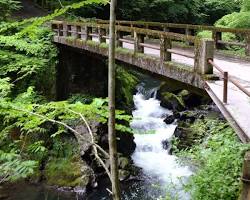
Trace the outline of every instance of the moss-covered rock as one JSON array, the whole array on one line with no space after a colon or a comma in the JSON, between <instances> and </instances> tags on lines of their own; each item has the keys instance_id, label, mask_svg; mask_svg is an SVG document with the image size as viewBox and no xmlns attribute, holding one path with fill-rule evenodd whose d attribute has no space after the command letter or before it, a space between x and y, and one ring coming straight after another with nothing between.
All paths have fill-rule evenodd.
<instances>
[{"instance_id":1,"label":"moss-covered rock","mask_svg":"<svg viewBox=\"0 0 250 200\"><path fill-rule=\"evenodd\" d=\"M53 159L48 162L45 168L45 176L46 180L49 185L53 185L61 187L85 187L92 182L94 178L94 174L92 169L79 157L80 158L63 158Z\"/></svg>"},{"instance_id":2,"label":"moss-covered rock","mask_svg":"<svg viewBox=\"0 0 250 200\"><path fill-rule=\"evenodd\" d=\"M174 110L180 111L185 110L185 105L183 101L182 97L179 96L169 92L164 92L163 94L162 92L161 106L162 106L169 109Z\"/></svg>"}]
</instances>

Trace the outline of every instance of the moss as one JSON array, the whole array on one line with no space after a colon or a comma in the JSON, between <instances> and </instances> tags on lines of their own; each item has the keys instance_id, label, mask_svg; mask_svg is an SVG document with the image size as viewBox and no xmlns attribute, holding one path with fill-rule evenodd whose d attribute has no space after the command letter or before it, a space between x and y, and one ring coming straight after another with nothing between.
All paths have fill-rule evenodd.
<instances>
[{"instance_id":1,"label":"moss","mask_svg":"<svg viewBox=\"0 0 250 200\"><path fill-rule=\"evenodd\" d=\"M162 99L161 105L169 109L172 109L180 111L185 109L185 104L181 96L173 94L174 93L167 92L165 92L161 94L162 98L161 101Z\"/></svg>"},{"instance_id":2,"label":"moss","mask_svg":"<svg viewBox=\"0 0 250 200\"><path fill-rule=\"evenodd\" d=\"M135 76L133 71L131 70L126 69L124 66L118 66L117 69L117 89L116 93L117 93L116 97L117 105L121 106L118 108L120 109L124 109L130 112L132 108L133 102L133 95L135 92L136 86L139 82L138 78Z\"/></svg>"},{"instance_id":3,"label":"moss","mask_svg":"<svg viewBox=\"0 0 250 200\"><path fill-rule=\"evenodd\" d=\"M106 43L101 43L99 46L100 48L105 49L109 48L109 45Z\"/></svg>"},{"instance_id":4,"label":"moss","mask_svg":"<svg viewBox=\"0 0 250 200\"><path fill-rule=\"evenodd\" d=\"M90 46L96 47L99 46L99 43L95 41L89 40L87 40L86 44Z\"/></svg>"},{"instance_id":5,"label":"moss","mask_svg":"<svg viewBox=\"0 0 250 200\"><path fill-rule=\"evenodd\" d=\"M45 170L45 176L48 184L50 185L54 185L62 187L68 187L85 186L86 182L82 179L81 166L81 162L77 160L72 158L71 159L67 158L56 158L58 159L53 158L53 160L50 160L47 164Z\"/></svg>"},{"instance_id":6,"label":"moss","mask_svg":"<svg viewBox=\"0 0 250 200\"><path fill-rule=\"evenodd\" d=\"M173 61L168 61L170 62L165 62L166 64L171 66L172 67L173 67L178 70L183 71L193 72L193 70L194 70L192 66L178 63Z\"/></svg>"},{"instance_id":7,"label":"moss","mask_svg":"<svg viewBox=\"0 0 250 200\"><path fill-rule=\"evenodd\" d=\"M133 52L135 51L124 48L118 47L120 48L116 48L116 53L124 54L128 54L132 55L135 53Z\"/></svg>"}]
</instances>

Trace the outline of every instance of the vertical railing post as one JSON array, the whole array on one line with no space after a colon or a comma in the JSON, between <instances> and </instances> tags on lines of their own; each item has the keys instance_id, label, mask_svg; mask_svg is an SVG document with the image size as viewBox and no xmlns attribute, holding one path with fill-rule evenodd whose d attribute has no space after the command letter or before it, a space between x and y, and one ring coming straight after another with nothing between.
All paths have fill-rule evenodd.
<instances>
[{"instance_id":1,"label":"vertical railing post","mask_svg":"<svg viewBox=\"0 0 250 200\"><path fill-rule=\"evenodd\" d=\"M82 37L81 38L82 34L81 26L76 26L76 37L77 39L81 39Z\"/></svg>"},{"instance_id":2,"label":"vertical railing post","mask_svg":"<svg viewBox=\"0 0 250 200\"><path fill-rule=\"evenodd\" d=\"M92 40L92 35L91 37L92 31L92 27L86 26L86 40Z\"/></svg>"},{"instance_id":3,"label":"vertical railing post","mask_svg":"<svg viewBox=\"0 0 250 200\"><path fill-rule=\"evenodd\" d=\"M222 44L218 43L222 40L222 32L213 31L213 32L212 36L215 43L215 48L217 49L221 49L222 48Z\"/></svg>"},{"instance_id":4,"label":"vertical railing post","mask_svg":"<svg viewBox=\"0 0 250 200\"><path fill-rule=\"evenodd\" d=\"M238 199L241 200L249 200L250 198L250 152L248 152L250 151L246 152L244 159L243 167L243 171L242 180L243 185L240 198Z\"/></svg>"},{"instance_id":5,"label":"vertical railing post","mask_svg":"<svg viewBox=\"0 0 250 200\"><path fill-rule=\"evenodd\" d=\"M78 38L77 27L76 25L71 25L71 36L76 39Z\"/></svg>"},{"instance_id":6,"label":"vertical railing post","mask_svg":"<svg viewBox=\"0 0 250 200\"><path fill-rule=\"evenodd\" d=\"M134 28L133 24L130 24L130 28L132 29L131 34L131 38L135 37L134 36L134 32L133 28Z\"/></svg>"},{"instance_id":7,"label":"vertical railing post","mask_svg":"<svg viewBox=\"0 0 250 200\"><path fill-rule=\"evenodd\" d=\"M185 34L187 37L190 36L194 36L195 34L195 33L194 29L192 29L186 28L185 30ZM187 41L186 40L186 45L194 45L194 43Z\"/></svg>"},{"instance_id":8,"label":"vertical railing post","mask_svg":"<svg viewBox=\"0 0 250 200\"><path fill-rule=\"evenodd\" d=\"M194 71L200 74L213 74L213 67L208 61L209 59L213 59L214 57L214 42L213 40L197 39L195 41L195 56Z\"/></svg>"},{"instance_id":9,"label":"vertical railing post","mask_svg":"<svg viewBox=\"0 0 250 200\"><path fill-rule=\"evenodd\" d=\"M134 32L134 53L144 53L144 47L140 45L140 43L144 43L144 37L146 37L142 34L138 34L135 30Z\"/></svg>"},{"instance_id":10,"label":"vertical railing post","mask_svg":"<svg viewBox=\"0 0 250 200\"><path fill-rule=\"evenodd\" d=\"M171 39L167 38L166 38L163 36L161 36L160 41L160 57L161 63L164 63L166 61L171 61L171 53L166 50L173 48L172 47Z\"/></svg>"},{"instance_id":11,"label":"vertical railing post","mask_svg":"<svg viewBox=\"0 0 250 200\"><path fill-rule=\"evenodd\" d=\"M63 24L58 24L58 36L64 36L64 28Z\"/></svg>"},{"instance_id":12,"label":"vertical railing post","mask_svg":"<svg viewBox=\"0 0 250 200\"><path fill-rule=\"evenodd\" d=\"M57 33L56 34L55 36L59 37L60 35L60 29L58 28L60 28L58 23L54 23L56 24L52 23L51 26L52 30Z\"/></svg>"},{"instance_id":13,"label":"vertical railing post","mask_svg":"<svg viewBox=\"0 0 250 200\"><path fill-rule=\"evenodd\" d=\"M107 32L105 28L99 28L99 42L102 43L106 43L106 39L107 38L103 37L107 35Z\"/></svg>"},{"instance_id":14,"label":"vertical railing post","mask_svg":"<svg viewBox=\"0 0 250 200\"><path fill-rule=\"evenodd\" d=\"M245 52L247 56L250 56L250 33L247 33L245 36L246 47Z\"/></svg>"},{"instance_id":15,"label":"vertical railing post","mask_svg":"<svg viewBox=\"0 0 250 200\"><path fill-rule=\"evenodd\" d=\"M119 40L123 38L123 32L121 31L117 31L116 34L116 47L122 47L123 46L123 42Z\"/></svg>"},{"instance_id":16,"label":"vertical railing post","mask_svg":"<svg viewBox=\"0 0 250 200\"><path fill-rule=\"evenodd\" d=\"M170 32L170 31L169 27L165 26L163 28L164 33L165 32Z\"/></svg>"},{"instance_id":17,"label":"vertical railing post","mask_svg":"<svg viewBox=\"0 0 250 200\"><path fill-rule=\"evenodd\" d=\"M223 83L224 81L223 88L223 103L227 104L228 98L228 72L224 72L223 77Z\"/></svg>"},{"instance_id":18,"label":"vertical railing post","mask_svg":"<svg viewBox=\"0 0 250 200\"><path fill-rule=\"evenodd\" d=\"M68 26L65 22L63 25L63 36L66 37L68 36Z\"/></svg>"}]
</instances>

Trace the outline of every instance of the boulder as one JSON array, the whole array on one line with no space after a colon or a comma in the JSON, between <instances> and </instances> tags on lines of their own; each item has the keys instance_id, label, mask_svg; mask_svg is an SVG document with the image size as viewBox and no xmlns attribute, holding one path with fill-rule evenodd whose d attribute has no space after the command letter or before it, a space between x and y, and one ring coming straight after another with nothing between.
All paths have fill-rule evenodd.
<instances>
[{"instance_id":1,"label":"boulder","mask_svg":"<svg viewBox=\"0 0 250 200\"><path fill-rule=\"evenodd\" d=\"M128 133L120 132L118 130L117 134L117 138L118 138L117 142L117 146L118 152L125 156L131 156L134 151L135 151L136 145L134 141L134 137L132 133Z\"/></svg>"},{"instance_id":2,"label":"boulder","mask_svg":"<svg viewBox=\"0 0 250 200\"><path fill-rule=\"evenodd\" d=\"M186 110L185 109L185 105L181 97L178 96L172 93L168 92L164 92L163 94L162 92L161 105L161 106L171 110L180 111Z\"/></svg>"},{"instance_id":3,"label":"boulder","mask_svg":"<svg viewBox=\"0 0 250 200\"><path fill-rule=\"evenodd\" d=\"M86 188L89 185L94 185L95 181L95 175L93 169L87 165L88 164L84 161L79 157L80 158L60 158L51 160L46 164L45 168L45 172L44 174L48 185L71 188L76 187Z\"/></svg>"}]
</instances>

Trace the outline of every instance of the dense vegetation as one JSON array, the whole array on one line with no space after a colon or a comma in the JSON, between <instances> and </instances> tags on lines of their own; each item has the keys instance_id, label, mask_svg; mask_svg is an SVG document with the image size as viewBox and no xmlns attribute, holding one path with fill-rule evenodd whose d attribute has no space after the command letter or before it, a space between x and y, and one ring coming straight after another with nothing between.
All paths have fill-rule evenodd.
<instances>
[{"instance_id":1,"label":"dense vegetation","mask_svg":"<svg viewBox=\"0 0 250 200\"><path fill-rule=\"evenodd\" d=\"M15 21L10 17L12 12L20 8L20 2L12 0L0 0L0 114L0 183L36 176L40 168L44 167L45 160L51 163L46 173L50 175L54 171L61 170L65 173L78 165L72 165L79 156L79 150L74 148L75 144L71 136L74 131L74 125L81 119L80 112L88 121L95 120L104 124L108 121L107 99L96 99L88 94L71 97L68 101L60 102L54 102L55 92L55 66L57 62L57 50L50 40L53 35L45 24L50 20L65 13L65 17L79 16L84 17L108 18L109 11L107 1L95 0L81 1L77 0L56 2L52 0L43 5L49 9L62 8L45 17L29 19L22 21ZM216 121L206 121L201 123L197 122L192 128L200 134L202 139L189 149L178 153L179 155L191 158L198 166L197 174L193 176L187 187L191 192L194 199L236 199L240 190L239 181L243 154L250 147L239 142L231 129L224 123ZM182 23L213 24L220 26L239 28L250 28L250 0L155 0L151 1L147 0L134 1L122 0L118 4L118 19L156 21ZM125 109L132 103L132 93L138 80L126 70L118 68L117 82L121 92L117 98L117 102ZM123 124L117 124L117 130L130 133L130 129L123 125L128 123L131 118L122 111L117 111L117 119ZM69 142L64 141L66 137L70 137ZM62 165L68 165L64 169ZM50 181L53 185L53 177ZM59 159L54 161L55 156ZM72 186L76 183L72 181ZM64 180L60 180L62 184Z\"/></svg>"},{"instance_id":2,"label":"dense vegetation","mask_svg":"<svg viewBox=\"0 0 250 200\"><path fill-rule=\"evenodd\" d=\"M233 200L238 198L240 194L241 182L240 180L242 167L242 159L246 151L250 148L249 144L242 144L237 137L234 131L223 121L215 119L200 119L195 121L196 122L189 127L190 131L197 137L192 142L191 147L181 150L177 150L177 155L186 159L189 158L191 162L197 169L195 173L191 178L186 186L187 191L191 192L192 199L199 200L221 200L225 199L229 200Z\"/></svg>"},{"instance_id":3,"label":"dense vegetation","mask_svg":"<svg viewBox=\"0 0 250 200\"><path fill-rule=\"evenodd\" d=\"M148 0L132 1L122 0L118 2L118 7L117 11L118 19L133 20L159 21L164 22L186 23L199 24L213 24L219 19L225 15L234 12L240 11L240 7L242 0L219 0L221 1L213 0L171 0ZM107 6L90 5L87 9L78 10L74 13L79 16L88 17L103 18L108 19L109 13L109 7ZM47 0L47 7L52 4L55 7L60 7L61 5L57 1ZM72 2L76 2L80 0L74 0L72 1L61 1L63 5L67 5Z\"/></svg>"}]
</instances>

